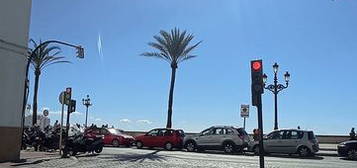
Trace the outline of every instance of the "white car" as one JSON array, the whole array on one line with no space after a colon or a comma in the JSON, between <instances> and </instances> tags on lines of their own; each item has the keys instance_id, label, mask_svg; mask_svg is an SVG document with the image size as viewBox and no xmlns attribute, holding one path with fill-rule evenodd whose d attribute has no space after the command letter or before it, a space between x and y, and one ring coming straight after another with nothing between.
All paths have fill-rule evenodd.
<instances>
[{"instance_id":1,"label":"white car","mask_svg":"<svg viewBox=\"0 0 357 168\"><path fill-rule=\"evenodd\" d=\"M243 128L237 128L230 126L213 126L203 131L197 135L191 136L186 136L184 140L184 147L190 152L197 150L202 151L206 149L214 149L223 150L227 153L232 153L236 151L242 151L246 147L247 147L250 140L249 136Z\"/></svg>"},{"instance_id":2,"label":"white car","mask_svg":"<svg viewBox=\"0 0 357 168\"><path fill-rule=\"evenodd\" d=\"M299 156L304 157L312 155L319 151L319 146L318 141L314 135L313 131L300 130L296 129L282 129L280 130L276 130L270 133L263 139L264 151L267 153L276 153L295 154L299 154ZM249 148L257 154L259 153L259 141L249 144Z\"/></svg>"}]
</instances>

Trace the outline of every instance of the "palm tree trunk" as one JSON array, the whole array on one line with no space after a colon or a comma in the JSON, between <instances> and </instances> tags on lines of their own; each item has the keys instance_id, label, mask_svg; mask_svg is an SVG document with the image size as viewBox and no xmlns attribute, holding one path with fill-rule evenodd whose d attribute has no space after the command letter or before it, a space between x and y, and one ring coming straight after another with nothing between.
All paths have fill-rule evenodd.
<instances>
[{"instance_id":1,"label":"palm tree trunk","mask_svg":"<svg viewBox=\"0 0 357 168\"><path fill-rule=\"evenodd\" d=\"M35 125L37 121L37 100L38 92L39 84L40 70L35 70L35 84L34 89L33 104L33 114L32 114L33 116L32 125Z\"/></svg>"},{"instance_id":2,"label":"palm tree trunk","mask_svg":"<svg viewBox=\"0 0 357 168\"><path fill-rule=\"evenodd\" d=\"M166 128L171 128L172 126L172 111L173 101L173 97L175 81L176 71L177 65L172 65L171 68L172 68L171 81L169 94L168 109L167 124Z\"/></svg>"}]
</instances>

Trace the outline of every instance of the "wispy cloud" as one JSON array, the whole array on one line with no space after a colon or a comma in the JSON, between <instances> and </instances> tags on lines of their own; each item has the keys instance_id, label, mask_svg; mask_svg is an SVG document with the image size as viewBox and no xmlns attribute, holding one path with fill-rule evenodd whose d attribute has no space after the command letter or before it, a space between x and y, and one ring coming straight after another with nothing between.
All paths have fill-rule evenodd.
<instances>
[{"instance_id":1,"label":"wispy cloud","mask_svg":"<svg viewBox=\"0 0 357 168\"><path fill-rule=\"evenodd\" d=\"M100 33L98 33L98 37L97 46L99 56L100 56L101 61L102 63L104 58L103 51L103 47L102 40L103 42L102 37Z\"/></svg>"},{"instance_id":2,"label":"wispy cloud","mask_svg":"<svg viewBox=\"0 0 357 168\"><path fill-rule=\"evenodd\" d=\"M127 119L120 119L119 122L122 123L131 123L131 120Z\"/></svg>"},{"instance_id":3,"label":"wispy cloud","mask_svg":"<svg viewBox=\"0 0 357 168\"><path fill-rule=\"evenodd\" d=\"M152 122L148 120L137 120L136 123L143 124L152 124Z\"/></svg>"}]
</instances>

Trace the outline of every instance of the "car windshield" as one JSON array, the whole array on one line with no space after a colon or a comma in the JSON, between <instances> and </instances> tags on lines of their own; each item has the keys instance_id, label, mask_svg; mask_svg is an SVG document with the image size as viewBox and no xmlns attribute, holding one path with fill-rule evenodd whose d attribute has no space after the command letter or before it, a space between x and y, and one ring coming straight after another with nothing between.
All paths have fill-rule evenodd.
<instances>
[{"instance_id":1,"label":"car windshield","mask_svg":"<svg viewBox=\"0 0 357 168\"><path fill-rule=\"evenodd\" d=\"M116 135L120 135L124 133L123 132L117 129L108 129L108 131L112 134Z\"/></svg>"}]
</instances>

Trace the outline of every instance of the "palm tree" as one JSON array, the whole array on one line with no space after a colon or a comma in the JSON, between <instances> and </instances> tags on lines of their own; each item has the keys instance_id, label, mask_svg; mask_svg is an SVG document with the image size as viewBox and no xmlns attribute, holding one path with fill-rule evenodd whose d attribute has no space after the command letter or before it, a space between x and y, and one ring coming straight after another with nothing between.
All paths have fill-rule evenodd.
<instances>
[{"instance_id":1,"label":"palm tree","mask_svg":"<svg viewBox=\"0 0 357 168\"><path fill-rule=\"evenodd\" d=\"M180 32L181 31L177 28L171 30L171 33L161 30L160 32L160 36L157 35L153 36L156 42L149 42L148 45L159 51L157 52L147 52L140 54L143 56L153 57L162 59L169 63L171 67L171 79L168 104L167 128L172 128L172 117L173 95L175 82L176 72L177 67L178 69L178 64L186 60L196 57L196 55L190 55L191 51L199 45L202 41L199 42L191 46L188 45L194 37L193 34L187 34L186 31Z\"/></svg>"},{"instance_id":2,"label":"palm tree","mask_svg":"<svg viewBox=\"0 0 357 168\"><path fill-rule=\"evenodd\" d=\"M33 54L33 56L31 60L31 64L34 70L35 78L34 94L33 99L33 118L32 125L36 124L37 120L37 100L39 85L39 80L42 70L46 67L53 64L62 63L71 63L68 61L61 60L65 57L59 57L55 56L58 55L61 51L61 49L57 46L48 46L48 44L43 44L43 46L41 40L38 45L33 39L29 40L33 43L33 49L30 49L29 54ZM34 53L32 52L39 47L39 49Z\"/></svg>"}]
</instances>

